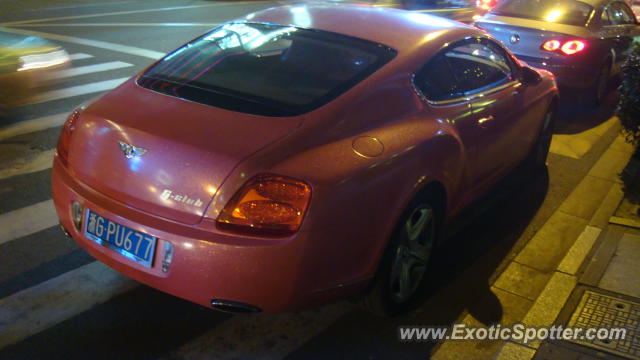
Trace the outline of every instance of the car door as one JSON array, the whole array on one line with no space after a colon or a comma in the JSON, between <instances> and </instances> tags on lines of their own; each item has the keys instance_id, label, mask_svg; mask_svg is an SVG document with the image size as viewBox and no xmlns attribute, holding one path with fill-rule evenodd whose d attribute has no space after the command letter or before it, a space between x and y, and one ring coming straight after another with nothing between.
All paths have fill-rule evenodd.
<instances>
[{"instance_id":1,"label":"car door","mask_svg":"<svg viewBox=\"0 0 640 360\"><path fill-rule=\"evenodd\" d=\"M484 38L472 38L453 44L444 49L423 67L417 74L415 79L416 85L422 92L429 105L427 116L441 118L455 128L465 148L467 161L467 172L471 190L476 195L492 184L509 168L518 160L521 152L517 139L513 139L517 121L514 106L520 83L516 80L507 60L497 51L489 40Z\"/></svg>"},{"instance_id":2,"label":"car door","mask_svg":"<svg viewBox=\"0 0 640 360\"><path fill-rule=\"evenodd\" d=\"M608 4L603 10L601 20L602 27L601 36L609 42L615 54L615 63L614 72L618 72L621 65L628 56L634 37L640 36L640 29L634 16L633 13L627 5L619 1L615 1Z\"/></svg>"}]
</instances>

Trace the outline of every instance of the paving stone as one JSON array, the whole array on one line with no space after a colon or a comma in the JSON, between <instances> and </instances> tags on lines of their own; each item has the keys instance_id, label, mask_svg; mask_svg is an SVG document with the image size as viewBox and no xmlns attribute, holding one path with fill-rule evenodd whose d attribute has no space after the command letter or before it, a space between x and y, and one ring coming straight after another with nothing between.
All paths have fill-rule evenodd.
<instances>
[{"instance_id":1,"label":"paving stone","mask_svg":"<svg viewBox=\"0 0 640 360\"><path fill-rule=\"evenodd\" d=\"M600 206L599 206L589 223L590 226L594 226L604 230L608 225L611 214L615 213L616 209L619 205L624 196L621 186L616 182L612 187Z\"/></svg>"},{"instance_id":2,"label":"paving stone","mask_svg":"<svg viewBox=\"0 0 640 360\"><path fill-rule=\"evenodd\" d=\"M503 341L490 340L480 341L466 341L458 340L456 341L447 341L443 342L435 353L431 356L431 360L457 360L461 359L470 360L483 360L492 358L499 350L502 345ZM470 315L467 315L463 320L464 323L470 326L483 326L483 324Z\"/></svg>"},{"instance_id":3,"label":"paving stone","mask_svg":"<svg viewBox=\"0 0 640 360\"><path fill-rule=\"evenodd\" d=\"M638 278L640 275L640 261L637 260L640 258L640 236L626 233L621 238L616 251L599 284L599 287L622 294L640 298L640 282Z\"/></svg>"},{"instance_id":4,"label":"paving stone","mask_svg":"<svg viewBox=\"0 0 640 360\"><path fill-rule=\"evenodd\" d=\"M550 147L550 151L552 153L569 157L576 159L580 158L589 151L592 145L590 141L582 139L577 138L573 138L569 135L555 135L552 140Z\"/></svg>"},{"instance_id":5,"label":"paving stone","mask_svg":"<svg viewBox=\"0 0 640 360\"><path fill-rule=\"evenodd\" d=\"M611 145L610 149L617 151L626 152L624 153L632 154L634 151L634 147L630 143L626 142L623 136L618 136Z\"/></svg>"},{"instance_id":6,"label":"paving stone","mask_svg":"<svg viewBox=\"0 0 640 360\"><path fill-rule=\"evenodd\" d=\"M500 352L495 359L498 360L528 360L532 358L535 354L535 350L525 346L518 344L510 342L506 342L502 348Z\"/></svg>"},{"instance_id":7,"label":"paving stone","mask_svg":"<svg viewBox=\"0 0 640 360\"><path fill-rule=\"evenodd\" d=\"M545 288L524 318L523 323L532 326L548 326L552 325L569 296L577 283L577 279L573 276L558 272L555 272Z\"/></svg>"},{"instance_id":8,"label":"paving stone","mask_svg":"<svg viewBox=\"0 0 640 360\"><path fill-rule=\"evenodd\" d=\"M509 265L496 281L493 287L518 295L531 301L535 300L544 288L551 275L550 273L545 273L541 271L514 261L509 264Z\"/></svg>"},{"instance_id":9,"label":"paving stone","mask_svg":"<svg viewBox=\"0 0 640 360\"><path fill-rule=\"evenodd\" d=\"M590 175L587 175L564 201L559 209L561 211L579 217L583 219L590 220L609 191L614 182Z\"/></svg>"},{"instance_id":10,"label":"paving stone","mask_svg":"<svg viewBox=\"0 0 640 360\"><path fill-rule=\"evenodd\" d=\"M590 151L594 144L598 142L600 138L606 134L610 129L618 123L618 119L616 117L612 117L611 119L595 127L577 134L565 135L561 134L553 136L550 148L550 152L561 155L577 159L581 158Z\"/></svg>"},{"instance_id":11,"label":"paving stone","mask_svg":"<svg viewBox=\"0 0 640 360\"><path fill-rule=\"evenodd\" d=\"M621 182L620 176L619 176L627 164L631 155L630 153L608 149L595 164L589 172L589 175L617 182Z\"/></svg>"},{"instance_id":12,"label":"paving stone","mask_svg":"<svg viewBox=\"0 0 640 360\"><path fill-rule=\"evenodd\" d=\"M597 238L601 232L602 229L591 226L587 226L576 241L569 250L558 267L558 270L571 275L575 275L590 251Z\"/></svg>"},{"instance_id":13,"label":"paving stone","mask_svg":"<svg viewBox=\"0 0 640 360\"><path fill-rule=\"evenodd\" d=\"M516 257L515 260L520 263L534 268L544 272L551 273L564 257L567 251L573 244L587 224L587 220L560 211L556 211Z\"/></svg>"},{"instance_id":14,"label":"paving stone","mask_svg":"<svg viewBox=\"0 0 640 360\"><path fill-rule=\"evenodd\" d=\"M491 287L492 292L494 293L499 300L502 307L503 313L500 324L510 325L521 321L524 317L534 302L530 300L495 287Z\"/></svg>"},{"instance_id":15,"label":"paving stone","mask_svg":"<svg viewBox=\"0 0 640 360\"><path fill-rule=\"evenodd\" d=\"M449 341L442 344L436 352L431 356L430 360L458 360L462 359L469 360L484 360L491 359L499 350L502 345L503 341Z\"/></svg>"}]
</instances>

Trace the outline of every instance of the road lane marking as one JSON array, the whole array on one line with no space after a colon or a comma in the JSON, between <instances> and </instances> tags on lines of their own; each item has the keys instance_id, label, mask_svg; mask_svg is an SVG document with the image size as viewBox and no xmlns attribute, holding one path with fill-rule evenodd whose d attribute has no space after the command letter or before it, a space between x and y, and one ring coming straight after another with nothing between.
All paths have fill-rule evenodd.
<instances>
[{"instance_id":1,"label":"road lane marking","mask_svg":"<svg viewBox=\"0 0 640 360\"><path fill-rule=\"evenodd\" d=\"M282 359L318 334L353 309L354 306L346 302L338 303L296 313L278 314L264 314L257 316L235 316L223 322L207 332L182 346L176 352L169 355L169 359L210 359L213 353L216 360L237 359L252 359L275 360Z\"/></svg>"},{"instance_id":2,"label":"road lane marking","mask_svg":"<svg viewBox=\"0 0 640 360\"><path fill-rule=\"evenodd\" d=\"M75 9L91 7L99 6L103 6L106 5L101 3L97 3L95 4L81 4L83 5L75 4L70 6L66 6L50 7L44 9L44 10L49 11L54 10ZM124 1L114 2L110 1L108 5L113 6L111 5L130 3L137 2L134 0L130 0L132 1Z\"/></svg>"},{"instance_id":3,"label":"road lane marking","mask_svg":"<svg viewBox=\"0 0 640 360\"><path fill-rule=\"evenodd\" d=\"M0 180L15 176L27 174L44 170L52 167L53 157L56 150L53 149L35 153L34 153L19 159L7 167L0 170Z\"/></svg>"},{"instance_id":4,"label":"road lane marking","mask_svg":"<svg viewBox=\"0 0 640 360\"><path fill-rule=\"evenodd\" d=\"M93 47L109 50L152 59L156 60L164 56L164 53L146 49L96 40L86 39L44 32L11 28L3 28L1 32L6 32L30 36L36 36L58 41L83 45Z\"/></svg>"},{"instance_id":5,"label":"road lane marking","mask_svg":"<svg viewBox=\"0 0 640 360\"><path fill-rule=\"evenodd\" d=\"M23 27L117 27L121 26L132 27L142 27L146 26L151 27L209 27L220 25L220 23L175 23L170 23L42 23L18 25L22 28Z\"/></svg>"},{"instance_id":6,"label":"road lane marking","mask_svg":"<svg viewBox=\"0 0 640 360\"><path fill-rule=\"evenodd\" d=\"M48 200L6 213L0 215L0 244L8 242L49 228L56 225L59 221L52 200Z\"/></svg>"},{"instance_id":7,"label":"road lane marking","mask_svg":"<svg viewBox=\"0 0 640 360\"><path fill-rule=\"evenodd\" d=\"M60 89L44 92L34 96L33 103L39 103L56 100L72 97L89 94L110 90L118 86L130 78L126 77L125 78L121 78L97 82Z\"/></svg>"},{"instance_id":8,"label":"road lane marking","mask_svg":"<svg viewBox=\"0 0 640 360\"><path fill-rule=\"evenodd\" d=\"M0 348L13 344L38 333L107 301L138 286L136 282L120 274L102 263L93 262L0 300Z\"/></svg>"},{"instance_id":9,"label":"road lane marking","mask_svg":"<svg viewBox=\"0 0 640 360\"><path fill-rule=\"evenodd\" d=\"M51 80L59 79L94 73L124 68L133 66L134 65L129 63L118 61L109 62L84 66L76 67L71 68L54 72L50 74L46 75L46 79Z\"/></svg>"},{"instance_id":10,"label":"road lane marking","mask_svg":"<svg viewBox=\"0 0 640 360\"><path fill-rule=\"evenodd\" d=\"M40 131L58 126L62 126L68 114L66 113L62 113L24 121L0 127L0 141L13 137L29 133Z\"/></svg>"},{"instance_id":11,"label":"road lane marking","mask_svg":"<svg viewBox=\"0 0 640 360\"><path fill-rule=\"evenodd\" d=\"M177 6L171 7L150 9L132 10L101 13L69 16L46 18L16 21L0 23L3 26L10 26L27 24L43 22L68 20L81 19L112 16L145 13L152 12L171 11L200 8L222 6L229 6L229 3L215 3L211 4L203 4L197 5ZM256 3L252 1L234 1L233 5L244 4Z\"/></svg>"},{"instance_id":12,"label":"road lane marking","mask_svg":"<svg viewBox=\"0 0 640 360\"><path fill-rule=\"evenodd\" d=\"M93 58L93 55L82 53L74 53L76 54L71 54L70 57L71 60L80 60L84 59Z\"/></svg>"}]
</instances>

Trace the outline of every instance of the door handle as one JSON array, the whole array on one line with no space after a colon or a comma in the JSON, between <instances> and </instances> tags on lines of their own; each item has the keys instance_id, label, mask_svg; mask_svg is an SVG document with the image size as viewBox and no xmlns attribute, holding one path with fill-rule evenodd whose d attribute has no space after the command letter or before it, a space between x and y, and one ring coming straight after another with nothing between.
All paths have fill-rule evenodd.
<instances>
[{"instance_id":1,"label":"door handle","mask_svg":"<svg viewBox=\"0 0 640 360\"><path fill-rule=\"evenodd\" d=\"M489 116L481 118L476 121L477 125L481 128L486 128L494 118L492 115L489 115Z\"/></svg>"}]
</instances>

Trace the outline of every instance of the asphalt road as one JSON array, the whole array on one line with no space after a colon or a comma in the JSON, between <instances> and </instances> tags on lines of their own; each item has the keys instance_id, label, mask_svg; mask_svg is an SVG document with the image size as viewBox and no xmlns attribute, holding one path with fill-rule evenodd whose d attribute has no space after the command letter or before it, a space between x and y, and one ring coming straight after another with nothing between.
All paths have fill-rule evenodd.
<instances>
[{"instance_id":1,"label":"asphalt road","mask_svg":"<svg viewBox=\"0 0 640 360\"><path fill-rule=\"evenodd\" d=\"M95 69L85 74L67 77L53 88L43 89L48 95L42 102L16 109L0 122L0 226L0 270L0 359L146 359L150 358L189 359L207 358L216 359L248 358L285 359L424 359L438 348L436 343L405 344L397 340L397 325L449 324L469 314L487 324L503 320L501 304L489 286L506 264L529 240L583 177L614 137L615 127L590 142L587 148L573 157L560 150L550 153L548 172L535 175L515 173L489 198L480 202L458 226L447 243L438 253L429 275L432 286L422 306L413 313L392 319L376 318L347 301L293 314L245 316L234 316L203 308L127 280L95 262L59 231L50 208L50 159L60 129L58 120L75 107L136 73L153 61L148 50L164 54L217 24L278 3L274 1L213 1L191 0L128 1L30 0L3 2L0 6L0 26L35 32L55 40L74 56L73 68ZM599 125L610 117L615 96L612 92L608 105L595 109L574 98L564 100L556 143L580 138L585 130ZM41 117L46 125L16 135L15 128ZM19 317L2 310L25 308ZM113 44L130 46L126 52ZM103 65L118 62L118 68Z\"/></svg>"}]
</instances>

